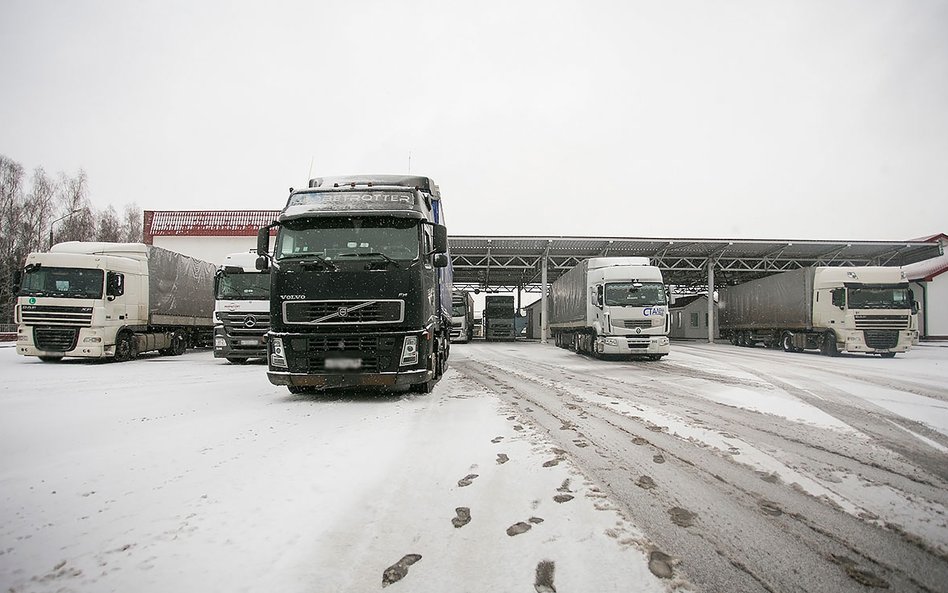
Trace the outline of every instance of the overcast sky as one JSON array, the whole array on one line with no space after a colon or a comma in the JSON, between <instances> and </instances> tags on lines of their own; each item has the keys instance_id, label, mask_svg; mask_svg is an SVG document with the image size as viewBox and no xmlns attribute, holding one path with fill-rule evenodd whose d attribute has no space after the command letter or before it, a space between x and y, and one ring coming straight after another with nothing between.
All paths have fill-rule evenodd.
<instances>
[{"instance_id":1,"label":"overcast sky","mask_svg":"<svg viewBox=\"0 0 948 593\"><path fill-rule=\"evenodd\" d=\"M453 2L339 1L260 2L0 0L0 153L31 169L41 165L51 172L86 170L96 207L134 202L144 209L279 209L289 186L304 186L309 175L409 172L425 175L441 184L450 234L633 236L901 240L948 231L948 2L855 0L691 2Z\"/></svg>"}]
</instances>

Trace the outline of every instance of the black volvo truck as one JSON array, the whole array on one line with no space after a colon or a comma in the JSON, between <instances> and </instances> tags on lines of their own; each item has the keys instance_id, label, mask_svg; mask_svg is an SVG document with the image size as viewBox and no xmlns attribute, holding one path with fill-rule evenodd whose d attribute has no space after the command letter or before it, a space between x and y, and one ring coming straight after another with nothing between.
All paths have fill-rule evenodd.
<instances>
[{"instance_id":1,"label":"black volvo truck","mask_svg":"<svg viewBox=\"0 0 948 593\"><path fill-rule=\"evenodd\" d=\"M272 384L286 385L293 394L333 388L362 387L429 392L446 368L449 351L452 275L439 188L430 178L416 176L368 175L311 179L308 188L290 192L286 206L272 224L259 230L257 269L270 270L270 330L268 334L268 377ZM270 234L276 226L275 244L270 252Z\"/></svg>"}]
</instances>

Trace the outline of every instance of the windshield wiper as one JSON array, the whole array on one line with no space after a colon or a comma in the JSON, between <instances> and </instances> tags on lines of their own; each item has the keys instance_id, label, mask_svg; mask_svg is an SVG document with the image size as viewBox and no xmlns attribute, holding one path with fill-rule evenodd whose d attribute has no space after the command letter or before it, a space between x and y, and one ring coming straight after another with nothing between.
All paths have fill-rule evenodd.
<instances>
[{"instance_id":1,"label":"windshield wiper","mask_svg":"<svg viewBox=\"0 0 948 593\"><path fill-rule=\"evenodd\" d=\"M328 267L333 270L338 270L337 266L334 263L315 253L300 253L283 256L278 261L295 260L304 260L300 262L300 266L307 266L320 265Z\"/></svg>"},{"instance_id":2,"label":"windshield wiper","mask_svg":"<svg viewBox=\"0 0 948 593\"><path fill-rule=\"evenodd\" d=\"M346 253L338 254L337 257L379 257L385 260L386 262L391 263L399 267L399 265L397 261L381 252L366 252L362 253L356 252Z\"/></svg>"}]
</instances>

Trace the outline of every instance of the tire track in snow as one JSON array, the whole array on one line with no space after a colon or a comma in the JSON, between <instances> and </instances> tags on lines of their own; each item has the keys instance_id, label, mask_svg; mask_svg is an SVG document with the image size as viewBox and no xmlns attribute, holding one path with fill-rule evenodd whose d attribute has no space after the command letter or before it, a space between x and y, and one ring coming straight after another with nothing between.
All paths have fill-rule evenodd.
<instances>
[{"instance_id":1,"label":"tire track in snow","mask_svg":"<svg viewBox=\"0 0 948 593\"><path fill-rule=\"evenodd\" d=\"M713 591L752 590L863 590L833 557L857 557L862 571L879 575L900 590L936 590L939 577L948 578L942 562L890 532L872 527L787 486L765 482L752 470L617 412L585 402L570 389L586 389L591 380L571 376L561 368L560 379L568 383L555 389L488 362L461 362L454 367L499 394L512 390L537 410L531 416L599 482L608 484L615 498L636 518L636 522L667 551L672 551L683 558L682 565L695 583ZM696 515L693 527L670 527L667 510L678 507ZM569 432L592 444L589 448L577 447ZM655 487L643 488L637 481L647 475ZM656 452L667 462L656 464ZM803 565L808 574L795 573ZM934 574L935 581L922 576ZM535 369L537 362L526 362Z\"/></svg>"}]
</instances>

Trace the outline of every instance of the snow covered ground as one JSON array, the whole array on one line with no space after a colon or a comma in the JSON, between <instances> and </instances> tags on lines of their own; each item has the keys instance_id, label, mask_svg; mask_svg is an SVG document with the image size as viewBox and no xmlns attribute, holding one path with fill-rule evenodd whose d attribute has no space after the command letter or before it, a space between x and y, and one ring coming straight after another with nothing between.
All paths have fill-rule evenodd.
<instances>
[{"instance_id":1,"label":"snow covered ground","mask_svg":"<svg viewBox=\"0 0 948 593\"><path fill-rule=\"evenodd\" d=\"M296 396L268 383L263 365L234 366L198 350L179 357L151 356L127 363L41 362L0 346L0 591L414 591L783 591L864 590L867 585L907 591L943 591L948 580L948 348L922 346L890 360L861 356L827 357L696 343L674 344L672 355L660 362L600 361L537 343L489 344L478 342L453 346L450 370L431 394Z\"/></svg>"}]
</instances>

